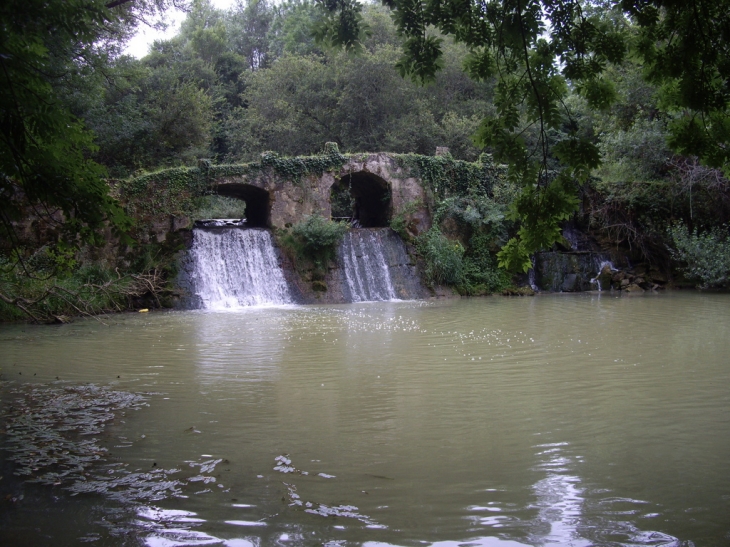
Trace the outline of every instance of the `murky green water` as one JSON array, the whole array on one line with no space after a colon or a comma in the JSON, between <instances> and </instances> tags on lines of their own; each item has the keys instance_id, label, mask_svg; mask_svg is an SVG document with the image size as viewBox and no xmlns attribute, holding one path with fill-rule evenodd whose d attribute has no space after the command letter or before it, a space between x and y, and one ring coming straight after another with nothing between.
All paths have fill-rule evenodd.
<instances>
[{"instance_id":1,"label":"murky green water","mask_svg":"<svg viewBox=\"0 0 730 547\"><path fill-rule=\"evenodd\" d=\"M7 545L77 545L82 538L94 545L368 545L508 546L523 545L730 545L730 296L677 294L624 298L607 295L553 296L259 309L233 313L188 312L110 317L106 326L92 320L59 327L0 326L0 362L5 410L25 382L44 383L57 390L90 383L115 392L148 393L145 407L118 412L94 438L109 451L72 482L94 484L101 475L122 472L163 487L160 496L127 495L124 485L104 493L71 494L68 480L56 485L15 484L6 460L0 482L0 544Z\"/></svg>"}]
</instances>

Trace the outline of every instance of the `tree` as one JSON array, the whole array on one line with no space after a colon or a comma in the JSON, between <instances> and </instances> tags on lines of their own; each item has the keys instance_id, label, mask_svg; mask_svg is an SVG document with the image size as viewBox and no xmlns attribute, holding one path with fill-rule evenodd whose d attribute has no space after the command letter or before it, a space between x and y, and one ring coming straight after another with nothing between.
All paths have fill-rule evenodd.
<instances>
[{"instance_id":1,"label":"tree","mask_svg":"<svg viewBox=\"0 0 730 547\"><path fill-rule=\"evenodd\" d=\"M422 82L434 80L443 58L444 36L449 36L469 49L464 65L472 79L496 81L495 112L483 120L475 138L479 145L491 148L497 160L508 163L510 177L524 189L512 207L511 216L522 221L519 233L500 251L500 265L513 269L528 270L532 253L561 239L560 223L577 208L577 189L600 163L599 145L583 135L565 99L575 90L593 109L606 109L615 99L614 85L605 75L607 68L623 61L629 52L644 64L644 78L661 88L662 108L671 116L669 144L675 151L699 157L707 165L730 171L730 0L511 0L382 0L392 11L404 49L397 66L402 73ZM317 0L326 15L316 30L322 42L355 50L363 41L362 6L354 0Z\"/></svg>"},{"instance_id":2,"label":"tree","mask_svg":"<svg viewBox=\"0 0 730 547\"><path fill-rule=\"evenodd\" d=\"M35 215L48 221L60 223L68 245L95 239L96 231L106 220L122 231L127 225L127 220L121 209L109 195L103 167L88 157L95 149L93 136L70 110L62 91L75 78L93 72L118 52L118 45L128 34L138 19L164 7L166 0L5 0L0 6L0 116L2 120L0 132L0 232L7 246L17 251L19 244L13 225L29 207Z\"/></svg>"},{"instance_id":3,"label":"tree","mask_svg":"<svg viewBox=\"0 0 730 547\"><path fill-rule=\"evenodd\" d=\"M248 0L245 6L242 0L238 0L238 4L228 17L228 25L236 53L246 58L249 69L254 70L266 67L269 62L269 51L270 47L268 34L274 15L273 9L266 0Z\"/></svg>"},{"instance_id":4,"label":"tree","mask_svg":"<svg viewBox=\"0 0 730 547\"><path fill-rule=\"evenodd\" d=\"M285 0L274 7L276 14L271 24L269 35L273 52L276 57L280 57L285 53L304 55L322 53L322 48L317 46L312 35L312 29L320 18L320 12L311 0Z\"/></svg>"},{"instance_id":5,"label":"tree","mask_svg":"<svg viewBox=\"0 0 730 547\"><path fill-rule=\"evenodd\" d=\"M437 146L448 146L456 158L475 160L479 152L469 138L478 127L479 114L490 108L492 85L472 80L460 70L460 58L466 53L462 45L448 43L444 49L444 67L430 86L423 87L400 77L394 66L398 59L397 36L395 27L386 8L369 4L363 12L363 21L370 29L359 56L340 51L302 54L311 46L306 35L300 35L302 23L300 17L308 4L298 3L282 9L276 19L274 44L286 44L283 53L266 68L245 72L239 81L243 90L241 97L242 106L231 112L225 122L225 132L230 152L227 160L256 159L263 150L275 150L288 155L311 154L320 150L323 142L337 142L343 151L383 151L432 154ZM295 30L290 34L284 34L283 29Z\"/></svg>"}]
</instances>

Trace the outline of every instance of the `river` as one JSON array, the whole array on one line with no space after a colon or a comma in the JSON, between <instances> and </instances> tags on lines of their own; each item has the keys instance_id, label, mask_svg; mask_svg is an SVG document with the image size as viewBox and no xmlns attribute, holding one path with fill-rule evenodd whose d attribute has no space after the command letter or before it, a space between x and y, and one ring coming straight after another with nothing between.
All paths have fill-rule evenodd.
<instances>
[{"instance_id":1,"label":"river","mask_svg":"<svg viewBox=\"0 0 730 547\"><path fill-rule=\"evenodd\" d=\"M58 326L0 325L1 394L6 423L0 493L0 545L145 545L152 547L191 545L457 546L632 545L730 546L730 295L684 293L623 297L605 294L366 303L334 306L280 306L224 312L175 312L110 316ZM89 383L102 393L141 394L134 408L121 409L109 402L97 433L78 439L96 439L94 460L52 484L24 484L11 474L16 465L26 465L32 478L45 472L17 455L21 441L8 442L25 416L45 414L43 397L58 401ZM56 424L43 434L75 435ZM62 412L75 413L73 401Z\"/></svg>"}]
</instances>

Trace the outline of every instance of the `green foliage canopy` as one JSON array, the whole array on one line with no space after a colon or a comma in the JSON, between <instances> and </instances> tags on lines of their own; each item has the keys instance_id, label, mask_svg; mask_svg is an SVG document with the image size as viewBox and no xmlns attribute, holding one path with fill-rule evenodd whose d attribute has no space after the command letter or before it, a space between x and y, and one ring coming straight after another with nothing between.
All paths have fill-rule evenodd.
<instances>
[{"instance_id":1,"label":"green foliage canopy","mask_svg":"<svg viewBox=\"0 0 730 547\"><path fill-rule=\"evenodd\" d=\"M137 19L164 6L163 0L6 0L0 4L0 163L0 234L10 241L10 247L17 249L18 245L13 225L30 208L31 214L61 226L67 243L75 244L80 236L82 240L94 240L98 229L106 219L122 231L129 225L122 210L110 196L104 179L105 169L89 157L95 149L93 136L69 107L64 91L72 88L75 82L94 71L116 53L119 41L126 37Z\"/></svg>"},{"instance_id":2,"label":"green foliage canopy","mask_svg":"<svg viewBox=\"0 0 730 547\"><path fill-rule=\"evenodd\" d=\"M670 251L675 259L680 262L682 271L691 279L698 281L700 288L706 288L726 285L730 279L730 237L727 226L715 227L702 233L697 230L691 231L682 223L675 223L669 230L673 244Z\"/></svg>"},{"instance_id":3,"label":"green foliage canopy","mask_svg":"<svg viewBox=\"0 0 730 547\"><path fill-rule=\"evenodd\" d=\"M524 188L511 213L523 223L518 237L510 241L499 257L503 267L527 270L531 253L560 240L559 223L577 207L576 189L601 162L597 144L581 132L566 100L572 88L594 109L606 109L615 99L614 85L605 75L607 68L624 60L629 52L644 64L644 78L661 87L661 107L672 116L669 143L679 153L695 155L709 165L730 172L730 0L609 0L598 2L579 0L424 0L382 0L392 11L404 48L397 65L402 73L422 82L433 80L442 62L445 35L469 48L464 68L476 80L495 80L495 113L484 119L476 135L477 143L492 149L497 161L508 163L510 178ZM360 7L351 0L318 0L328 17L318 32L350 49L362 38L357 24Z\"/></svg>"}]
</instances>

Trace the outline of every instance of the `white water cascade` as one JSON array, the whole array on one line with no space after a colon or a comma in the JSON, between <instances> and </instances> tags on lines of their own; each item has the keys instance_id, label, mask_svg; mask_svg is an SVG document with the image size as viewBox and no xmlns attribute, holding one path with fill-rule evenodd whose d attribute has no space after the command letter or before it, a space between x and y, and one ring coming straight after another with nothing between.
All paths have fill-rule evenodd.
<instances>
[{"instance_id":1,"label":"white water cascade","mask_svg":"<svg viewBox=\"0 0 730 547\"><path fill-rule=\"evenodd\" d=\"M618 271L610 260L600 259L602 260L596 260L597 264L597 273L595 277L590 279L590 284L597 287L597 292L602 292L603 288L602 287L600 278L603 273L605 268L608 268L610 272L614 272Z\"/></svg>"},{"instance_id":2,"label":"white water cascade","mask_svg":"<svg viewBox=\"0 0 730 547\"><path fill-rule=\"evenodd\" d=\"M212 230L198 229L193 230L193 242L189 255L190 261L189 282L191 291L201 308L213 310L228 309L260 305L272 305L292 303L292 299L275 251L271 234L266 229L217 228Z\"/></svg>"},{"instance_id":3,"label":"white water cascade","mask_svg":"<svg viewBox=\"0 0 730 547\"><path fill-rule=\"evenodd\" d=\"M383 251L382 231L365 229L354 229L346 234L340 248L340 257L343 264L346 283L351 302L376 301L381 301L398 299L394 288L390 270Z\"/></svg>"}]
</instances>

